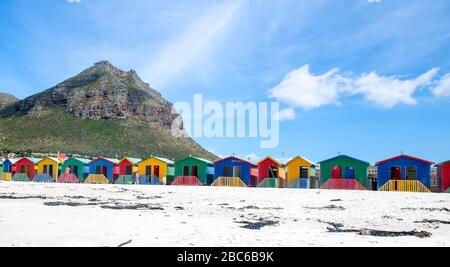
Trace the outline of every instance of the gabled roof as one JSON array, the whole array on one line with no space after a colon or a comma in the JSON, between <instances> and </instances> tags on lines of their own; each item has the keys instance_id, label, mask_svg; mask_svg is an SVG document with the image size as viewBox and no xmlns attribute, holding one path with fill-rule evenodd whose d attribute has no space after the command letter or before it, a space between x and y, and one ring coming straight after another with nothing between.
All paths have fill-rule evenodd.
<instances>
[{"instance_id":1,"label":"gabled roof","mask_svg":"<svg viewBox=\"0 0 450 267\"><path fill-rule=\"evenodd\" d=\"M41 158L25 157L18 160L19 161L23 159L26 159L30 161L35 164L36 164L43 159Z\"/></svg>"},{"instance_id":2,"label":"gabled roof","mask_svg":"<svg viewBox=\"0 0 450 267\"><path fill-rule=\"evenodd\" d=\"M377 167L380 164L394 160L401 158L405 158L421 162L432 165L436 163L429 161L415 157L403 154L398 156L397 156L387 159L380 161L375 164Z\"/></svg>"},{"instance_id":3,"label":"gabled roof","mask_svg":"<svg viewBox=\"0 0 450 267\"><path fill-rule=\"evenodd\" d=\"M175 162L166 158L160 157L153 157L155 158L170 165L173 165L174 163Z\"/></svg>"},{"instance_id":4,"label":"gabled roof","mask_svg":"<svg viewBox=\"0 0 450 267\"><path fill-rule=\"evenodd\" d=\"M4 159L6 160L2 163L5 163L7 161L11 162L13 165L19 160L21 159Z\"/></svg>"},{"instance_id":5,"label":"gabled roof","mask_svg":"<svg viewBox=\"0 0 450 267\"><path fill-rule=\"evenodd\" d=\"M209 165L212 165L213 163L213 162L203 158L193 156L189 155L191 156L188 156L184 158L179 160L179 162L183 161L190 158L200 161L201 161Z\"/></svg>"},{"instance_id":6,"label":"gabled roof","mask_svg":"<svg viewBox=\"0 0 450 267\"><path fill-rule=\"evenodd\" d=\"M84 164L86 165L90 163L91 160L82 158L69 158L65 160L72 159L79 161Z\"/></svg>"},{"instance_id":7,"label":"gabled roof","mask_svg":"<svg viewBox=\"0 0 450 267\"><path fill-rule=\"evenodd\" d=\"M140 163L148 160L153 158L154 159L158 160L165 163L169 165L173 165L174 163L173 161L166 158L160 157L152 156L148 158L140 161L137 163Z\"/></svg>"},{"instance_id":8,"label":"gabled roof","mask_svg":"<svg viewBox=\"0 0 450 267\"><path fill-rule=\"evenodd\" d=\"M125 160L127 160L133 164L136 165L143 160L138 158L125 157L125 159L124 157L121 161L120 159L119 165L121 163Z\"/></svg>"},{"instance_id":9,"label":"gabled roof","mask_svg":"<svg viewBox=\"0 0 450 267\"><path fill-rule=\"evenodd\" d=\"M36 163L39 163L44 160L47 159L49 159L59 164L60 163L61 163L59 159L55 157L47 157L49 156L45 157L39 160L40 161Z\"/></svg>"},{"instance_id":10,"label":"gabled roof","mask_svg":"<svg viewBox=\"0 0 450 267\"><path fill-rule=\"evenodd\" d=\"M105 160L110 162L114 164L118 164L120 162L116 159L108 158L98 157L100 158L96 158L90 161L88 164L90 164L96 161L101 160Z\"/></svg>"},{"instance_id":11,"label":"gabled roof","mask_svg":"<svg viewBox=\"0 0 450 267\"><path fill-rule=\"evenodd\" d=\"M242 159L235 156L229 156L222 159L219 159L213 162L215 165L218 162L224 161L230 159L232 159L233 158L243 162L245 162L253 166L257 166L256 165L247 160Z\"/></svg>"},{"instance_id":12,"label":"gabled roof","mask_svg":"<svg viewBox=\"0 0 450 267\"><path fill-rule=\"evenodd\" d=\"M446 161L436 164L436 166L439 166L450 163L450 160L449 160L447 161Z\"/></svg>"},{"instance_id":13,"label":"gabled roof","mask_svg":"<svg viewBox=\"0 0 450 267\"><path fill-rule=\"evenodd\" d=\"M322 161L317 164L319 164L340 158L346 158L357 161L363 164L370 166L370 163L365 161L361 160L345 155L338 155L338 156L325 160Z\"/></svg>"},{"instance_id":14,"label":"gabled roof","mask_svg":"<svg viewBox=\"0 0 450 267\"><path fill-rule=\"evenodd\" d=\"M275 159L270 156L266 156L266 157L260 160L260 162L259 160L257 164L259 165L260 163L269 159L270 160L271 160L276 163L280 166L284 166L284 164L283 164L279 161Z\"/></svg>"},{"instance_id":15,"label":"gabled roof","mask_svg":"<svg viewBox=\"0 0 450 267\"><path fill-rule=\"evenodd\" d=\"M304 157L298 156L295 157L289 160L286 164L287 166L291 161L295 161L294 160L299 158L304 160L308 162L310 165L315 166L316 166L316 163L315 163L308 159Z\"/></svg>"}]
</instances>

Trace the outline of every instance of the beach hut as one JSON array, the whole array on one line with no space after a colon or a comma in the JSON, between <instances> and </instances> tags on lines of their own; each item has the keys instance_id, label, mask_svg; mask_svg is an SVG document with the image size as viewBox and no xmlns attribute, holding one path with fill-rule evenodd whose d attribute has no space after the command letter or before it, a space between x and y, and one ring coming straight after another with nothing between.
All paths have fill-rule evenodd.
<instances>
[{"instance_id":1,"label":"beach hut","mask_svg":"<svg viewBox=\"0 0 450 267\"><path fill-rule=\"evenodd\" d=\"M214 186L221 186L244 187L251 186L251 180L252 168L257 169L257 166L248 161L233 156L221 159L214 162L214 182L211 184ZM252 173L256 174L255 172Z\"/></svg>"},{"instance_id":2,"label":"beach hut","mask_svg":"<svg viewBox=\"0 0 450 267\"><path fill-rule=\"evenodd\" d=\"M52 157L45 157L36 164L37 168L37 173L33 179L34 182L51 182L56 181L57 178L59 173L59 168L60 162L58 158Z\"/></svg>"},{"instance_id":3,"label":"beach hut","mask_svg":"<svg viewBox=\"0 0 450 267\"><path fill-rule=\"evenodd\" d=\"M440 187L439 190L440 188L439 192L450 192L450 159L449 161L443 162L436 165L437 167L437 174Z\"/></svg>"},{"instance_id":4,"label":"beach hut","mask_svg":"<svg viewBox=\"0 0 450 267\"><path fill-rule=\"evenodd\" d=\"M57 180L58 183L82 183L89 174L89 168L88 163L89 165L90 160L81 158L67 158L61 165L61 173Z\"/></svg>"},{"instance_id":5,"label":"beach hut","mask_svg":"<svg viewBox=\"0 0 450 267\"><path fill-rule=\"evenodd\" d=\"M32 180L36 174L37 168L37 163L42 159L38 158L33 158L29 157L31 158L22 158L17 161L15 165L16 165L16 169L15 173L12 178L12 181L17 181L28 182Z\"/></svg>"},{"instance_id":6,"label":"beach hut","mask_svg":"<svg viewBox=\"0 0 450 267\"><path fill-rule=\"evenodd\" d=\"M338 156L319 162L320 166L320 177L321 189L353 190L366 190L367 184L368 171L369 163L355 158L344 155L338 155Z\"/></svg>"},{"instance_id":7,"label":"beach hut","mask_svg":"<svg viewBox=\"0 0 450 267\"><path fill-rule=\"evenodd\" d=\"M420 192L430 192L430 179L431 167L434 163L430 161L402 154L401 155L377 162L376 164L378 171L378 185L380 191L397 191Z\"/></svg>"},{"instance_id":8,"label":"beach hut","mask_svg":"<svg viewBox=\"0 0 450 267\"><path fill-rule=\"evenodd\" d=\"M267 157L258 162L258 172L257 187L274 188L285 187L286 177L285 165L276 160L271 157Z\"/></svg>"},{"instance_id":9,"label":"beach hut","mask_svg":"<svg viewBox=\"0 0 450 267\"><path fill-rule=\"evenodd\" d=\"M138 162L138 184L147 184L158 185L163 184L167 182L168 174L174 171L169 169L174 167L174 162L166 158L158 157L151 156L151 157L142 161Z\"/></svg>"},{"instance_id":10,"label":"beach hut","mask_svg":"<svg viewBox=\"0 0 450 267\"><path fill-rule=\"evenodd\" d=\"M208 160L202 158L191 156L189 156L180 160L175 163L175 180L170 184L175 185L182 185L186 186L203 185L209 185L213 182L214 176L214 166L212 162Z\"/></svg>"},{"instance_id":11,"label":"beach hut","mask_svg":"<svg viewBox=\"0 0 450 267\"><path fill-rule=\"evenodd\" d=\"M114 183L115 177L114 170L119 161L115 159L104 158L100 157L91 161L88 163L89 169L89 174L84 183L95 184L103 184Z\"/></svg>"},{"instance_id":12,"label":"beach hut","mask_svg":"<svg viewBox=\"0 0 450 267\"><path fill-rule=\"evenodd\" d=\"M305 189L310 188L319 188L318 176L317 178L316 173L317 168L316 164L309 160L303 157L297 156L287 162L287 183L289 188L301 188Z\"/></svg>"},{"instance_id":13,"label":"beach hut","mask_svg":"<svg viewBox=\"0 0 450 267\"><path fill-rule=\"evenodd\" d=\"M118 179L116 180L116 184L132 184L136 181L134 181L134 176L138 171L138 169L137 164L141 161L143 160L136 158L125 157L119 162L118 167Z\"/></svg>"},{"instance_id":14,"label":"beach hut","mask_svg":"<svg viewBox=\"0 0 450 267\"><path fill-rule=\"evenodd\" d=\"M3 163L2 173L0 176L0 180L6 181L10 181L12 180L12 176L15 174L16 162L19 160L17 159L6 159Z\"/></svg>"}]
</instances>

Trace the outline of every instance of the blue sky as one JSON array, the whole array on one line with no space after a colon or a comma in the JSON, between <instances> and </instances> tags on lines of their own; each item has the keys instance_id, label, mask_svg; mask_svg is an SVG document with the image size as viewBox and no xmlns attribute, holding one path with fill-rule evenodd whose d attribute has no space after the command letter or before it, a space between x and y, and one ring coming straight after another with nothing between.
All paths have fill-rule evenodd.
<instances>
[{"instance_id":1,"label":"blue sky","mask_svg":"<svg viewBox=\"0 0 450 267\"><path fill-rule=\"evenodd\" d=\"M279 147L272 149L259 149L259 139L246 138L220 139L197 138L200 143L218 155L235 154L255 159L269 154L279 159L284 152L285 158L299 154L318 161L343 153L368 161L373 162L404 152L434 161L450 160L450 60L450 3L446 0L438 1L384 0L372 3L367 0L330 1L268 0L218 1L80 0L80 2L64 0L2 0L0 4L0 91L11 93L22 98L50 87L90 66L100 60L107 59L122 70L135 69L141 77L170 101L192 101L193 93L201 93L206 100L224 101L280 101L283 112Z\"/></svg>"}]
</instances>

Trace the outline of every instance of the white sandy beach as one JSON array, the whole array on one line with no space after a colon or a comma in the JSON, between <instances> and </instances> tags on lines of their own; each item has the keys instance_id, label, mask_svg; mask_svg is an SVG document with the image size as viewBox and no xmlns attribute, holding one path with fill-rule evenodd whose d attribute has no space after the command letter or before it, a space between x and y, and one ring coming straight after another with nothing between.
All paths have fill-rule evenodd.
<instances>
[{"instance_id":1,"label":"white sandy beach","mask_svg":"<svg viewBox=\"0 0 450 267\"><path fill-rule=\"evenodd\" d=\"M413 246L450 246L450 225L445 223L450 221L450 194L307 190L194 187L93 185L47 184L0 182L0 246L117 246L129 240L128 246ZM425 231L431 233L431 237L421 238L415 236L385 237L362 235L353 232L345 233L334 233L327 230L329 223L341 223L344 229L367 229L393 231ZM442 221L438 222L421 222L425 219Z\"/></svg>"}]
</instances>

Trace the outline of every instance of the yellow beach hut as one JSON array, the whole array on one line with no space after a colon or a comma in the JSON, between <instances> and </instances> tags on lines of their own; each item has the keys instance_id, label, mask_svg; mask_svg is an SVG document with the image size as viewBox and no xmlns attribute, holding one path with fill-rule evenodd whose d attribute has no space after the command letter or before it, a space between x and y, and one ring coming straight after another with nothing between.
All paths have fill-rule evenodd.
<instances>
[{"instance_id":1,"label":"yellow beach hut","mask_svg":"<svg viewBox=\"0 0 450 267\"><path fill-rule=\"evenodd\" d=\"M59 159L55 157L44 157L44 158L40 160L37 164L37 174L33 180L35 182L55 182L59 174L59 167L61 163Z\"/></svg>"},{"instance_id":2,"label":"yellow beach hut","mask_svg":"<svg viewBox=\"0 0 450 267\"><path fill-rule=\"evenodd\" d=\"M171 171L169 169L174 169L174 161L164 158L151 156L151 157L142 161L138 162L138 180L139 184L150 184L154 185L163 184L166 182L168 175Z\"/></svg>"},{"instance_id":3,"label":"yellow beach hut","mask_svg":"<svg viewBox=\"0 0 450 267\"><path fill-rule=\"evenodd\" d=\"M316 168L317 168L316 164L309 160L303 157L297 156L287 162L287 180L289 188L305 188L303 189L312 188L319 188L318 180L316 176Z\"/></svg>"}]
</instances>

